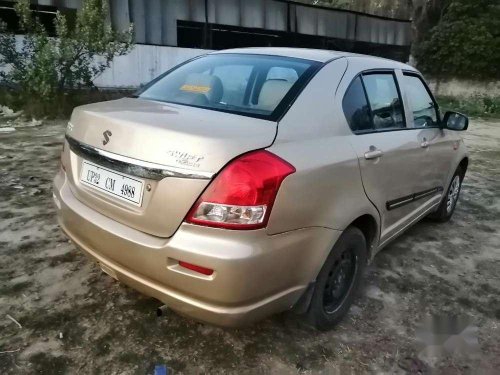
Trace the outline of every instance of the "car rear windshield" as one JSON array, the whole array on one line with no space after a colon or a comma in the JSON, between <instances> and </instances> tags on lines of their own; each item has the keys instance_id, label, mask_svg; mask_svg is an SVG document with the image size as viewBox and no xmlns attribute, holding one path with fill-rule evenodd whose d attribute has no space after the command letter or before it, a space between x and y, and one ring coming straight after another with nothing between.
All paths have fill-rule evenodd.
<instances>
[{"instance_id":1,"label":"car rear windshield","mask_svg":"<svg viewBox=\"0 0 500 375\"><path fill-rule=\"evenodd\" d=\"M177 67L161 76L153 81L136 95L140 98L204 108L271 120L278 120L319 67L320 63L308 60L274 56L245 54L214 54L197 58Z\"/></svg>"}]
</instances>

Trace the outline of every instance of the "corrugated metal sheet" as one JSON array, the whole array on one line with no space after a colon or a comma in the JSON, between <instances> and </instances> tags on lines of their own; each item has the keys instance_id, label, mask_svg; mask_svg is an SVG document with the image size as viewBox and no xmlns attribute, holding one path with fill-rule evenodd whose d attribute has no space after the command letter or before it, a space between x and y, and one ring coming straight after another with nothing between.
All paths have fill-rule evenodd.
<instances>
[{"instance_id":1,"label":"corrugated metal sheet","mask_svg":"<svg viewBox=\"0 0 500 375\"><path fill-rule=\"evenodd\" d=\"M411 29L409 21L388 19L346 11L306 6L297 3L280 0L207 0L208 5L207 14L209 23L239 27L296 32L301 34L388 45L407 46L411 45ZM137 43L177 46L177 21L205 22L205 0L110 0L111 19L114 26L122 30L132 21L135 25ZM81 0L36 0L41 5L74 8L81 6Z\"/></svg>"}]
</instances>

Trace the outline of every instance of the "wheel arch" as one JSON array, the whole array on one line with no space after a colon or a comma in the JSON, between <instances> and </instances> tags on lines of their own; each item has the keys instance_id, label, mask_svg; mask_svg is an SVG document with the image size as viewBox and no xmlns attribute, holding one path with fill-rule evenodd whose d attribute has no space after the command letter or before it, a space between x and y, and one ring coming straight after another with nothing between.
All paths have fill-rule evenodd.
<instances>
[{"instance_id":1,"label":"wheel arch","mask_svg":"<svg viewBox=\"0 0 500 375\"><path fill-rule=\"evenodd\" d=\"M370 214L365 214L358 217L350 223L347 227L352 226L356 227L362 232L365 237L367 245L367 259L371 259L375 252L375 251L379 236L379 226L377 221L375 217Z\"/></svg>"},{"instance_id":2,"label":"wheel arch","mask_svg":"<svg viewBox=\"0 0 500 375\"><path fill-rule=\"evenodd\" d=\"M469 163L469 159L468 157L464 157L460 162L458 166L460 168L461 172L461 180L463 181L464 178L468 168Z\"/></svg>"},{"instance_id":3,"label":"wheel arch","mask_svg":"<svg viewBox=\"0 0 500 375\"><path fill-rule=\"evenodd\" d=\"M350 224L346 226L344 230L352 226L360 230L363 234L366 240L367 246L367 253L366 255L369 263L376 252L378 245L379 237L380 233L379 228L379 223L376 218L371 214L362 214L350 222ZM296 314L303 314L308 311L311 301L317 277L327 259L330 252L328 252L322 262L317 274L316 274L314 279L308 286L303 294L291 310ZM331 249L335 246L334 242Z\"/></svg>"}]
</instances>

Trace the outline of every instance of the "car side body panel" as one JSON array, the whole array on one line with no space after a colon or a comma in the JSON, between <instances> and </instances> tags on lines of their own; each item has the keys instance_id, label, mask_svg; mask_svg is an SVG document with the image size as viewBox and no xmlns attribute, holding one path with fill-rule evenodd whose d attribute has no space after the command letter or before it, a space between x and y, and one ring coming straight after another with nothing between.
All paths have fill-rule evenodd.
<instances>
[{"instance_id":1,"label":"car side body panel","mask_svg":"<svg viewBox=\"0 0 500 375\"><path fill-rule=\"evenodd\" d=\"M298 170L284 180L276 199L267 229L269 234L273 234L308 227L322 227L343 230L360 216L369 215L378 223L379 214L364 192L356 154L349 141L352 135L348 127L338 126L339 121L346 121L335 105L337 87L347 68L347 59L338 59L331 62L318 72L278 125L278 135L273 145L269 150L288 161ZM321 268L322 262L318 265L317 272ZM323 259L329 254L325 252ZM374 245L379 240L375 238Z\"/></svg>"},{"instance_id":2,"label":"car side body panel","mask_svg":"<svg viewBox=\"0 0 500 375\"><path fill-rule=\"evenodd\" d=\"M451 177L459 163L466 155L465 151L456 145L460 138L458 133L436 127L426 128L414 128L412 110L402 81L403 70L418 75L418 71L406 65L378 59L370 59L348 56L349 66L339 86L336 98L336 108L339 113L343 113L342 102L344 94L355 77L365 72L394 72L403 101L406 125L405 129L378 132L357 135L353 133L350 139L358 155L364 188L368 197L376 206L380 214L380 237L379 250L413 224L438 207L449 184ZM382 150L383 156L374 160L366 160L364 154L372 148ZM402 204L396 208L388 209L388 203L402 201L408 197L421 194L422 198ZM349 128L345 117L338 119L337 124ZM425 142L428 147L422 147Z\"/></svg>"}]
</instances>

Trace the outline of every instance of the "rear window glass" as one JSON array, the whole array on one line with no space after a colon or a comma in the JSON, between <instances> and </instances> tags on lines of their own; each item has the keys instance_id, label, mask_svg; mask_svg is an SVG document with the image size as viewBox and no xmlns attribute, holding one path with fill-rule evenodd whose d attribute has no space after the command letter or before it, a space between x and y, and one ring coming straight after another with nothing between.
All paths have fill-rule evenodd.
<instances>
[{"instance_id":1,"label":"rear window glass","mask_svg":"<svg viewBox=\"0 0 500 375\"><path fill-rule=\"evenodd\" d=\"M202 57L191 61L174 69L148 84L137 96L140 98L192 106L274 120L282 114L288 105L300 91L321 64L313 61L284 57L257 55L231 54L217 54Z\"/></svg>"}]
</instances>

